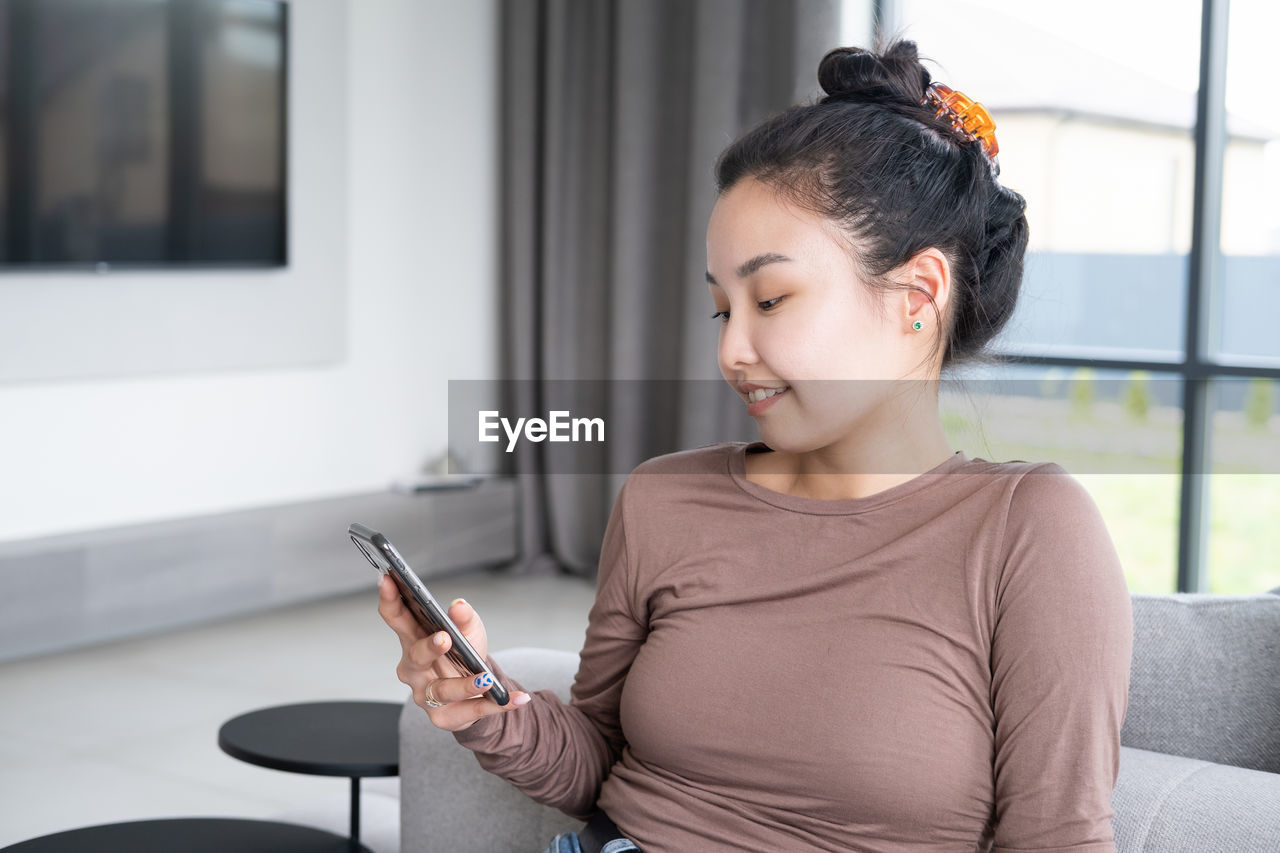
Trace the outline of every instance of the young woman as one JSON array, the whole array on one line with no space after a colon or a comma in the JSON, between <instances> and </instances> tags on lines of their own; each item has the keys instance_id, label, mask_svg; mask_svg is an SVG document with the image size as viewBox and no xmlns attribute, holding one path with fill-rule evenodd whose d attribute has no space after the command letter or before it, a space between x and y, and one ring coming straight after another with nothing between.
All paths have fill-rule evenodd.
<instances>
[{"instance_id":1,"label":"young woman","mask_svg":"<svg viewBox=\"0 0 1280 853\"><path fill-rule=\"evenodd\" d=\"M1111 804L1127 700L1132 629L1128 590L1108 531L1088 493L1056 463L991 462L950 449L939 418L937 384L942 367L976 358L1014 311L1027 237L1023 198L998 184L990 125L979 107L932 82L910 42L896 42L881 55L848 48L831 52L818 70L826 97L768 120L731 145L717 163L719 194L707 231L708 284L719 327L719 367L759 425L762 441L725 443L658 457L636 467L617 496L604 538L596 598L569 705L547 692L519 692L505 709L477 696L485 687L461 676L442 658L448 638L424 636L385 585L379 607L405 648L398 673L433 721L530 797L591 821L587 847L660 851L1114 851ZM487 647L481 619L461 601L450 612L482 654ZM580 839L569 833L548 849L577 850Z\"/></svg>"}]
</instances>

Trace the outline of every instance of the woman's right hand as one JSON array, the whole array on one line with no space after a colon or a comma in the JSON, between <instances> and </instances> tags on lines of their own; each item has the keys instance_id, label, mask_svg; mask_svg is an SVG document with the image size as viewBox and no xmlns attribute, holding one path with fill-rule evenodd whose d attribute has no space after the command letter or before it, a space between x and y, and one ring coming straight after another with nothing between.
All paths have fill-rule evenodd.
<instances>
[{"instance_id":1,"label":"woman's right hand","mask_svg":"<svg viewBox=\"0 0 1280 853\"><path fill-rule=\"evenodd\" d=\"M396 585L384 575L379 580L379 613L400 639L403 654L397 669L398 678L412 689L415 703L424 709L435 726L450 731L461 731L483 717L508 712L529 703L531 697L525 692L513 692L507 706L500 706L484 695L491 685L483 683L486 676L473 676L460 670L445 656L451 647L451 637L444 631L429 635L418 623L401 599ZM482 621L471 605L460 599L449 606L448 615L482 659L487 655L487 639ZM438 706L433 706L427 699L434 699Z\"/></svg>"}]
</instances>

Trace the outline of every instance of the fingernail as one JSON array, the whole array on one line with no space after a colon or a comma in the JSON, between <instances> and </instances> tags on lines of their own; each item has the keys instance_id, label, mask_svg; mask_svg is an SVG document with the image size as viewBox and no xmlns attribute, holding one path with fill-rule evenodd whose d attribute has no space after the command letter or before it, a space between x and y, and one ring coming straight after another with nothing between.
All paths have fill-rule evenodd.
<instances>
[{"instance_id":1,"label":"fingernail","mask_svg":"<svg viewBox=\"0 0 1280 853\"><path fill-rule=\"evenodd\" d=\"M492 685L493 681L492 676L488 673L482 673L474 679L474 686L478 689L486 689Z\"/></svg>"},{"instance_id":2,"label":"fingernail","mask_svg":"<svg viewBox=\"0 0 1280 853\"><path fill-rule=\"evenodd\" d=\"M449 608L451 609L455 605L461 603L466 603L463 598L456 598L450 603Z\"/></svg>"},{"instance_id":3,"label":"fingernail","mask_svg":"<svg viewBox=\"0 0 1280 853\"><path fill-rule=\"evenodd\" d=\"M511 700L511 704L515 706L522 706L529 703L531 696L526 693L516 693Z\"/></svg>"},{"instance_id":4,"label":"fingernail","mask_svg":"<svg viewBox=\"0 0 1280 853\"><path fill-rule=\"evenodd\" d=\"M433 636L433 642L436 646L441 647L443 646L446 640L447 635L443 632L439 632Z\"/></svg>"}]
</instances>

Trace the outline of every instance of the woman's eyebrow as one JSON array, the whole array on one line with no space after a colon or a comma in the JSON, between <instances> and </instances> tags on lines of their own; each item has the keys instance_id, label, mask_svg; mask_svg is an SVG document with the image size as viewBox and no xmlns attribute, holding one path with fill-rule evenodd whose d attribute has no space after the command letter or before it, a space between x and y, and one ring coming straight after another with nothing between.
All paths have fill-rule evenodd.
<instances>
[{"instance_id":1,"label":"woman's eyebrow","mask_svg":"<svg viewBox=\"0 0 1280 853\"><path fill-rule=\"evenodd\" d=\"M777 253L770 252L756 256L745 262L738 268L736 276L740 279L747 278L763 267L769 264L783 262L791 262L790 258ZM706 276L707 283L718 285L716 280L708 270Z\"/></svg>"}]
</instances>

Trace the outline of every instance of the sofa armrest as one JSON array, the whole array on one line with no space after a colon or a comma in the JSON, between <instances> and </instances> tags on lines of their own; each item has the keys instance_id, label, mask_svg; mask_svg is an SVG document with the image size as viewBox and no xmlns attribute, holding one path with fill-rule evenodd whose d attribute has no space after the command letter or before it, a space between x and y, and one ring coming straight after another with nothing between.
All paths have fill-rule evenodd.
<instances>
[{"instance_id":1,"label":"sofa armrest","mask_svg":"<svg viewBox=\"0 0 1280 853\"><path fill-rule=\"evenodd\" d=\"M499 777L482 770L470 751L458 744L451 733L437 729L410 696L402 711L399 726L400 740L401 848L406 851L468 853L522 853L543 848L557 833L580 828L582 822L533 801ZM493 653L500 666L528 690L552 689L566 702L578 664L578 654L538 648L519 648Z\"/></svg>"},{"instance_id":2,"label":"sofa armrest","mask_svg":"<svg viewBox=\"0 0 1280 853\"><path fill-rule=\"evenodd\" d=\"M1271 853L1280 848L1280 775L1122 746L1119 774L1112 801L1117 853Z\"/></svg>"}]
</instances>

